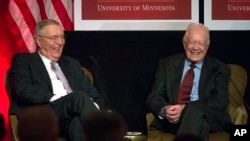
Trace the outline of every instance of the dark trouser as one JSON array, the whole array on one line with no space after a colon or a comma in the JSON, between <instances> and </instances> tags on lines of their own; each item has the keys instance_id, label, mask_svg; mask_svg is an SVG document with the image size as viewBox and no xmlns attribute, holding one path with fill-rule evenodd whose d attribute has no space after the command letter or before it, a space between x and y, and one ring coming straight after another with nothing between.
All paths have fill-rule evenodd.
<instances>
[{"instance_id":1,"label":"dark trouser","mask_svg":"<svg viewBox=\"0 0 250 141\"><path fill-rule=\"evenodd\" d=\"M181 119L179 120L181 121L176 124L173 124L171 123L167 120L162 120L158 122L157 120L153 122L153 127L157 128L159 130L163 131L167 133L172 133L177 135L182 134L191 134L199 136L203 141L208 141L208 137L210 129L209 130L209 125L205 117L203 112L201 111L200 110L199 106L198 106L194 104L189 104L189 105L185 107L184 111L182 111Z\"/></svg>"},{"instance_id":2,"label":"dark trouser","mask_svg":"<svg viewBox=\"0 0 250 141\"><path fill-rule=\"evenodd\" d=\"M185 109L182 119L181 123L179 124L179 128L177 132L177 134L184 134L182 133L189 134L193 134L198 136L204 141L208 141L210 129L209 130L209 125L207 120L204 115L204 114L197 105L193 104L189 104Z\"/></svg>"},{"instance_id":3,"label":"dark trouser","mask_svg":"<svg viewBox=\"0 0 250 141\"><path fill-rule=\"evenodd\" d=\"M55 101L50 104L54 110L59 119L59 124L60 136L66 137L67 141L83 141L84 137L84 131L83 129L84 119L94 112L99 111L96 107L87 95L87 94L80 92L73 92Z\"/></svg>"},{"instance_id":4,"label":"dark trouser","mask_svg":"<svg viewBox=\"0 0 250 141\"><path fill-rule=\"evenodd\" d=\"M215 114L216 111L211 111L210 109L206 109L201 107L198 102L191 102L183 109L182 114L180 120L181 121L176 124L174 124L170 123L167 119L162 120L156 119L152 122L151 127L155 128L159 130L167 133L171 133L179 135L180 134L193 134L199 136L202 140L203 141L208 141L209 137L209 133L212 132L228 131L229 129L230 124L230 120L229 116L228 119L226 113L221 112L222 115Z\"/></svg>"}]
</instances>

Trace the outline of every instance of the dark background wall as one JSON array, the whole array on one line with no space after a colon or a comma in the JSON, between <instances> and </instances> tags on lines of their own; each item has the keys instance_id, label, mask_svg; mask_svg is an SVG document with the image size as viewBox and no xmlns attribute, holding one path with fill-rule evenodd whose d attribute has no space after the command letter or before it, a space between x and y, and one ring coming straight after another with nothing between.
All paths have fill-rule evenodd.
<instances>
[{"instance_id":1,"label":"dark background wall","mask_svg":"<svg viewBox=\"0 0 250 141\"><path fill-rule=\"evenodd\" d=\"M145 103L147 96L150 92L154 77L155 70L159 59L176 53L183 52L183 47L181 42L184 31L76 31L74 32L65 32L68 36L65 48L64 53L77 59L85 66L90 69L94 76L94 84L104 96L108 104L108 107L121 113L125 119L128 125L130 130L139 131L146 133L146 127L145 114L147 111ZM208 53L209 55L214 56L226 63L233 63L241 65L246 69L249 74L250 70L250 44L249 39L250 31L210 31L211 43ZM250 102L250 93L246 91L245 99L249 105ZM249 91L249 83L246 90Z\"/></svg>"},{"instance_id":2,"label":"dark background wall","mask_svg":"<svg viewBox=\"0 0 250 141\"><path fill-rule=\"evenodd\" d=\"M128 125L130 131L140 131L146 134L146 122L145 115L147 111L145 101L151 90L152 85L154 81L154 75L156 68L159 59L176 53L183 52L182 39L184 31L76 31L72 32L65 32L68 36L65 48L64 53L77 59L85 66L90 69L94 76L94 84L103 95L107 103L109 108L119 112L124 118ZM246 69L248 74L250 73L250 31L211 31L210 34L211 43L209 48L208 55L214 56L226 63L232 63L241 65ZM199 0L199 22L204 23L203 10L204 0ZM246 106L250 105L250 85L248 84L244 98L246 102Z\"/></svg>"}]
</instances>

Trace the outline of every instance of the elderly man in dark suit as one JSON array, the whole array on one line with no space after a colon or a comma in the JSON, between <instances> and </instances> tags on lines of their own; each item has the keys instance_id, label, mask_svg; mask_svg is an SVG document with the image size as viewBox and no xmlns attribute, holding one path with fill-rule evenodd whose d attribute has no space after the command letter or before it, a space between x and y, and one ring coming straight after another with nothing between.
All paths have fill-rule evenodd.
<instances>
[{"instance_id":1,"label":"elderly man in dark suit","mask_svg":"<svg viewBox=\"0 0 250 141\"><path fill-rule=\"evenodd\" d=\"M209 140L208 139L209 132L223 131L223 130L227 131L230 124L230 118L227 109L229 102L228 85L230 74L230 68L225 64L213 57L206 55L210 44L209 29L205 26L199 23L193 23L188 26L183 38L183 42L185 53L167 57L159 61L159 63L155 77L155 82L153 86L152 91L149 95L147 100L147 104L150 112L152 112L156 117L151 126L164 132L168 132L178 134L194 134L200 136L205 141ZM184 82L184 77L186 73L190 68L190 64L194 64L194 78L192 78L192 83L189 91L186 83L186 98L182 99L181 88L182 82Z\"/></svg>"},{"instance_id":2,"label":"elderly man in dark suit","mask_svg":"<svg viewBox=\"0 0 250 141\"><path fill-rule=\"evenodd\" d=\"M81 68L81 64L76 60L70 57L62 55L63 48L65 43L65 36L64 31L59 22L51 19L47 19L39 22L36 27L35 32L35 40L38 46L38 51L34 53L17 54L13 58L9 73L9 81L12 97L12 101L9 113L19 115L28 107L36 105L48 105L54 110L59 119L60 135L66 137L67 141L82 141L84 136L83 133L83 126L85 118L92 113L104 107L104 100L96 88L91 85L85 76Z\"/></svg>"}]
</instances>

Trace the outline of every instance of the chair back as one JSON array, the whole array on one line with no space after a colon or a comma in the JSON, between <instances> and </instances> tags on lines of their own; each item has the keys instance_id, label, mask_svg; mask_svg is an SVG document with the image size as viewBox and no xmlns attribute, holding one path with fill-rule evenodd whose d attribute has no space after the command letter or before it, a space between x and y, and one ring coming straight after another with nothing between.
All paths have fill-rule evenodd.
<instances>
[{"instance_id":1,"label":"chair back","mask_svg":"<svg viewBox=\"0 0 250 141\"><path fill-rule=\"evenodd\" d=\"M247 73L245 69L241 66L236 64L228 64L231 70L231 76L229 82L229 95L230 103L228 109L230 115L233 123L236 124L246 124L247 122L247 115L244 114L247 113L244 104L244 95L247 83ZM238 116L241 115L243 116ZM242 115L243 114L245 115Z\"/></svg>"},{"instance_id":2,"label":"chair back","mask_svg":"<svg viewBox=\"0 0 250 141\"><path fill-rule=\"evenodd\" d=\"M92 74L87 68L83 67L82 68L82 69L85 75L89 81L91 85L92 84L93 86L93 80L94 82L93 78L93 75Z\"/></svg>"}]
</instances>

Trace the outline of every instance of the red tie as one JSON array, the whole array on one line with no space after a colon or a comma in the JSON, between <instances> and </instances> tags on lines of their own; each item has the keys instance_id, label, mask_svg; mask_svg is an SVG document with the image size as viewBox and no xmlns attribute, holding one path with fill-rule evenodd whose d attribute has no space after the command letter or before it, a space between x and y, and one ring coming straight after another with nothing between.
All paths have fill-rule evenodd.
<instances>
[{"instance_id":1,"label":"red tie","mask_svg":"<svg viewBox=\"0 0 250 141\"><path fill-rule=\"evenodd\" d=\"M194 70L193 70L195 66L194 64L190 64L190 68L186 73L184 77L183 81L181 85L179 94L178 99L178 103L181 104L185 104L189 102L190 100L190 95L192 90L193 84L194 74Z\"/></svg>"}]
</instances>

